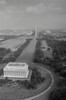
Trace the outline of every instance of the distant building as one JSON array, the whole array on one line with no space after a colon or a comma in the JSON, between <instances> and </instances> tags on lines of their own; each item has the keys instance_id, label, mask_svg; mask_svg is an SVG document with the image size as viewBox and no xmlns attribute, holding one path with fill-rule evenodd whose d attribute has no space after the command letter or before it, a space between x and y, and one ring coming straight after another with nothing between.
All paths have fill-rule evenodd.
<instances>
[{"instance_id":1,"label":"distant building","mask_svg":"<svg viewBox=\"0 0 66 100\"><path fill-rule=\"evenodd\" d=\"M19 78L17 79L21 78L25 79L28 78L29 72L28 65L25 63L15 62L11 62L7 64L3 70L4 70L4 76L2 77L6 77L14 79L15 77L16 79Z\"/></svg>"},{"instance_id":2,"label":"distant building","mask_svg":"<svg viewBox=\"0 0 66 100\"><path fill-rule=\"evenodd\" d=\"M43 34L46 35L48 33L44 32Z\"/></svg>"}]
</instances>

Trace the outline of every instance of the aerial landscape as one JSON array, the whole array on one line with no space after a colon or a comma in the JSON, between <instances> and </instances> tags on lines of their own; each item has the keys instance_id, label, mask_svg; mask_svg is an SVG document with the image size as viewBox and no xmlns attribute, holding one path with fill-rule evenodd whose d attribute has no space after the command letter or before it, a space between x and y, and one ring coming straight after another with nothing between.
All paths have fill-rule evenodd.
<instances>
[{"instance_id":1,"label":"aerial landscape","mask_svg":"<svg viewBox=\"0 0 66 100\"><path fill-rule=\"evenodd\" d=\"M66 100L66 9L66 1L64 0L0 0L0 100Z\"/></svg>"}]
</instances>

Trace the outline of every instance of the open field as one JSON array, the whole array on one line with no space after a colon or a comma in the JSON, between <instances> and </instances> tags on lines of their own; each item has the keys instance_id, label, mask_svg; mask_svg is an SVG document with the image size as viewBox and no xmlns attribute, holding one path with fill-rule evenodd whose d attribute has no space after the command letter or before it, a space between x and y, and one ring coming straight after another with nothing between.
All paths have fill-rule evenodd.
<instances>
[{"instance_id":1,"label":"open field","mask_svg":"<svg viewBox=\"0 0 66 100\"><path fill-rule=\"evenodd\" d=\"M14 39L20 36L10 35L11 36L7 35L2 35L4 34L0 35L0 42L1 42L11 39L15 38Z\"/></svg>"},{"instance_id":2,"label":"open field","mask_svg":"<svg viewBox=\"0 0 66 100\"><path fill-rule=\"evenodd\" d=\"M46 79L44 83L39 86L40 87L35 90L29 90L21 88L18 87L20 86L18 86L14 83L8 84L3 87L0 87L0 100L23 100L25 98L29 98L30 97L38 94L45 90L47 88L48 88L51 83L51 79L52 81L50 74L46 71L42 69L44 68L41 68L42 73L45 73L41 75L44 76Z\"/></svg>"},{"instance_id":3,"label":"open field","mask_svg":"<svg viewBox=\"0 0 66 100\"><path fill-rule=\"evenodd\" d=\"M23 39L19 38L15 38L17 39L11 39L4 41L0 43L0 47L6 48L10 48L11 50L16 49L21 45L25 43L26 40L22 38Z\"/></svg>"},{"instance_id":4,"label":"open field","mask_svg":"<svg viewBox=\"0 0 66 100\"><path fill-rule=\"evenodd\" d=\"M52 78L51 77L49 73L45 70L44 69L42 66L41 71L42 75L44 76L46 80L45 81L44 83L39 86L36 90L27 90L22 88L18 88L20 87L18 86L14 83L5 85L4 86L0 88L0 100L23 100L23 98L25 98L33 96L38 94L42 92L50 86ZM20 62L24 61L28 63L29 65L30 63L30 67L35 66L31 63L34 63L32 62L34 54L37 41L38 40L35 39L31 40L31 41L28 46L24 49L20 56L18 57L16 61ZM46 98L46 96L49 94L46 93L43 95L42 96L40 100L48 100ZM36 100L39 100L40 96L39 98ZM37 66L39 66L38 64ZM44 99L43 98L44 96Z\"/></svg>"},{"instance_id":5,"label":"open field","mask_svg":"<svg viewBox=\"0 0 66 100\"><path fill-rule=\"evenodd\" d=\"M45 50L43 50L44 52L44 58L48 57L51 58L52 58L52 50L50 46L50 50L47 50L49 47L46 41L47 40L42 40L41 44L42 42L42 47L45 47Z\"/></svg>"}]
</instances>

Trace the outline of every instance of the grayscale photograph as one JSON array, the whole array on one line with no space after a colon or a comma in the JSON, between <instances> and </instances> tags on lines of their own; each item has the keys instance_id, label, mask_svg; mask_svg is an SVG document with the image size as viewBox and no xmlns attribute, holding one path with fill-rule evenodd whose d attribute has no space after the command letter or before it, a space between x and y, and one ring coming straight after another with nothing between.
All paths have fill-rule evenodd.
<instances>
[{"instance_id":1,"label":"grayscale photograph","mask_svg":"<svg viewBox=\"0 0 66 100\"><path fill-rule=\"evenodd\" d=\"M66 100L66 0L0 0L0 100Z\"/></svg>"}]
</instances>

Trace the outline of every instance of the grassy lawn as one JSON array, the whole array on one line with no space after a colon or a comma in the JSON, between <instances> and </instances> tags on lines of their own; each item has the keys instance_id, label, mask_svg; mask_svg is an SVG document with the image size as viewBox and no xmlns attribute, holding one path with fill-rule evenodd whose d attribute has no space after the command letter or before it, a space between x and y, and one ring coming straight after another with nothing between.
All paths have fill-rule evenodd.
<instances>
[{"instance_id":1,"label":"grassy lawn","mask_svg":"<svg viewBox=\"0 0 66 100\"><path fill-rule=\"evenodd\" d=\"M40 69L38 68L40 71L42 76L44 76L45 80L42 84L38 85L38 88L34 90L31 89L31 90L26 89L22 88L20 88L17 84L13 83L10 83L9 85L9 83L5 85L2 87L0 87L0 100L17 100L21 99L22 100L24 98L30 97L38 94L42 92L47 89L50 85L51 84L51 80L52 80L50 75L47 71L46 73L46 69L45 71L43 67L40 67ZM16 61L20 62L24 61L28 63L29 64L31 65L28 67L32 67L35 65L31 63L34 63L32 62L35 50L35 48L37 40L33 39L35 40L31 40L31 42L29 44L23 51L17 59ZM43 100L42 98L39 100ZM44 99L45 100L46 100L46 98Z\"/></svg>"},{"instance_id":2,"label":"grassy lawn","mask_svg":"<svg viewBox=\"0 0 66 100\"><path fill-rule=\"evenodd\" d=\"M4 41L0 43L0 47L6 48L10 48L12 51L14 48L18 48L18 46L23 44L27 41L24 39L17 38L15 39L11 39Z\"/></svg>"},{"instance_id":3,"label":"grassy lawn","mask_svg":"<svg viewBox=\"0 0 66 100\"><path fill-rule=\"evenodd\" d=\"M41 69L39 69L42 74L43 77L44 75L45 79L44 83L43 83L39 86L38 84L38 88L34 90L30 90L22 88L21 88L17 85L14 83L9 84L9 83L5 85L2 87L0 87L0 100L16 100L25 98L33 96L38 94L45 90L47 88L48 88L51 83L51 79L52 81L50 74L49 76L49 72L48 74L42 67Z\"/></svg>"}]
</instances>

